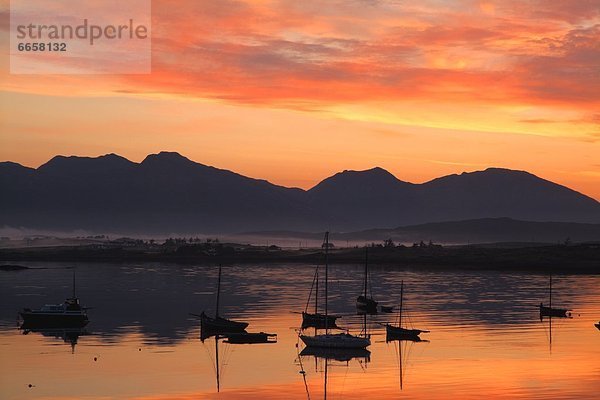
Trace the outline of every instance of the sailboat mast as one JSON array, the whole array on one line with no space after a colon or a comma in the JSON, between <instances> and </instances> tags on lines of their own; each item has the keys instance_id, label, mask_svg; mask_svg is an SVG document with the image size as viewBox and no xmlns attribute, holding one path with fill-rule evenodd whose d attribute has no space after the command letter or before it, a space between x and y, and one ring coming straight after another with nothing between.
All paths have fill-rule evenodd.
<instances>
[{"instance_id":1,"label":"sailboat mast","mask_svg":"<svg viewBox=\"0 0 600 400\"><path fill-rule=\"evenodd\" d=\"M73 270L73 296L71 297L76 298L75 281L75 270Z\"/></svg>"},{"instance_id":2,"label":"sailboat mast","mask_svg":"<svg viewBox=\"0 0 600 400\"><path fill-rule=\"evenodd\" d=\"M316 271L315 294L315 316L318 312L318 301L319 283L319 269L318 265Z\"/></svg>"},{"instance_id":3,"label":"sailboat mast","mask_svg":"<svg viewBox=\"0 0 600 400\"><path fill-rule=\"evenodd\" d=\"M367 292L368 272L368 247L365 247L365 266L364 285L364 294L365 300L367 297Z\"/></svg>"},{"instance_id":4,"label":"sailboat mast","mask_svg":"<svg viewBox=\"0 0 600 400\"><path fill-rule=\"evenodd\" d=\"M401 282L400 305L399 310L399 320L398 325L401 329L402 325L402 318L403 300L403 279Z\"/></svg>"},{"instance_id":5,"label":"sailboat mast","mask_svg":"<svg viewBox=\"0 0 600 400\"><path fill-rule=\"evenodd\" d=\"M221 276L222 266L220 263L219 265L218 280L217 291L216 302L216 306L215 317L218 318L219 316L219 306L220 294L221 280Z\"/></svg>"},{"instance_id":6,"label":"sailboat mast","mask_svg":"<svg viewBox=\"0 0 600 400\"><path fill-rule=\"evenodd\" d=\"M325 331L327 335L328 333L328 328L329 330L328 321L328 261L329 239L329 232L326 232L325 235Z\"/></svg>"},{"instance_id":7,"label":"sailboat mast","mask_svg":"<svg viewBox=\"0 0 600 400\"><path fill-rule=\"evenodd\" d=\"M552 308L552 276L550 273L550 287L549 294L550 292L549 303L549 307Z\"/></svg>"}]
</instances>

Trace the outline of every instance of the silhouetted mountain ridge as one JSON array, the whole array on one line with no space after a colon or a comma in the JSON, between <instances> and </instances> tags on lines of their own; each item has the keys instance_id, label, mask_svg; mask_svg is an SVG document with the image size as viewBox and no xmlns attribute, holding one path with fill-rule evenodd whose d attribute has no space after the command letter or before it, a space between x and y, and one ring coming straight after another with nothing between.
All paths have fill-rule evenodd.
<instances>
[{"instance_id":1,"label":"silhouetted mountain ridge","mask_svg":"<svg viewBox=\"0 0 600 400\"><path fill-rule=\"evenodd\" d=\"M600 222L600 203L584 195L526 172L497 168L442 177L422 184L406 183L380 167L362 171L344 171L327 178L309 190L278 186L263 180L249 178L234 172L197 163L175 152L163 152L149 155L140 164L114 154L97 157L56 156L37 169L27 168L11 162L0 163L0 186L4 192L0 199L0 226L61 230L78 229L130 233L217 233L281 229L290 230L308 230L327 229L344 231L480 218L510 217L515 219L537 221Z\"/></svg>"},{"instance_id":2,"label":"silhouetted mountain ridge","mask_svg":"<svg viewBox=\"0 0 600 400\"><path fill-rule=\"evenodd\" d=\"M334 243L338 241L345 241L369 243L373 242L381 244L383 240L390 239L397 243L415 243L432 241L436 243L492 243L509 242L532 243L559 243L600 241L600 224L564 222L546 222L524 221L503 217L501 218L485 218L459 221L439 222L404 226L387 229L372 229L345 233L332 232L331 236ZM322 238L324 232L268 231L244 233L244 236L269 238L271 242L281 239L298 240L310 240L317 244Z\"/></svg>"}]
</instances>

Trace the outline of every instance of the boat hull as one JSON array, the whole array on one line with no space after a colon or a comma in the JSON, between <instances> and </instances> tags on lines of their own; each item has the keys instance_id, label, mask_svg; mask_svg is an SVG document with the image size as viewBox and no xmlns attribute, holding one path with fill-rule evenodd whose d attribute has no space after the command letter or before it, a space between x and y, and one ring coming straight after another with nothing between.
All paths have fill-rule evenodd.
<instances>
[{"instance_id":1,"label":"boat hull","mask_svg":"<svg viewBox=\"0 0 600 400\"><path fill-rule=\"evenodd\" d=\"M227 319L220 317L213 318L208 316L203 312L200 317L201 321L201 329L218 333L231 333L242 332L246 329L249 324L245 322L240 322Z\"/></svg>"},{"instance_id":2,"label":"boat hull","mask_svg":"<svg viewBox=\"0 0 600 400\"><path fill-rule=\"evenodd\" d=\"M567 318L568 316L568 310L564 309L560 309L542 306L539 307L540 317L550 317Z\"/></svg>"},{"instance_id":3,"label":"boat hull","mask_svg":"<svg viewBox=\"0 0 600 400\"><path fill-rule=\"evenodd\" d=\"M398 327L392 325L386 324L386 341L399 340L410 340L417 341L421 340L419 336L420 334L429 331L425 331L417 329L409 329Z\"/></svg>"},{"instance_id":4,"label":"boat hull","mask_svg":"<svg viewBox=\"0 0 600 400\"><path fill-rule=\"evenodd\" d=\"M255 333L247 333L243 332L241 333L230 333L225 335L227 339L225 342L232 344L248 344L271 343L277 343L277 335L263 332Z\"/></svg>"},{"instance_id":5,"label":"boat hull","mask_svg":"<svg viewBox=\"0 0 600 400\"><path fill-rule=\"evenodd\" d=\"M80 327L83 327L88 324L89 320L86 314L78 312L69 312L53 313L34 311L23 311L19 313L23 321L24 327L41 328Z\"/></svg>"},{"instance_id":6,"label":"boat hull","mask_svg":"<svg viewBox=\"0 0 600 400\"><path fill-rule=\"evenodd\" d=\"M311 327L324 329L327 328L336 328L336 321L339 316L331 315L326 315L318 313L315 314L303 312L302 315L302 327L305 328Z\"/></svg>"},{"instance_id":7,"label":"boat hull","mask_svg":"<svg viewBox=\"0 0 600 400\"><path fill-rule=\"evenodd\" d=\"M311 336L305 335L300 335L301 340L309 347L313 347L333 349L363 349L369 346L371 343L369 338L355 336L343 333L344 334L327 334Z\"/></svg>"},{"instance_id":8,"label":"boat hull","mask_svg":"<svg viewBox=\"0 0 600 400\"><path fill-rule=\"evenodd\" d=\"M362 295L357 297L356 303L356 307L361 311L371 313L376 313L377 311L378 302L374 301L372 298L368 298Z\"/></svg>"}]
</instances>

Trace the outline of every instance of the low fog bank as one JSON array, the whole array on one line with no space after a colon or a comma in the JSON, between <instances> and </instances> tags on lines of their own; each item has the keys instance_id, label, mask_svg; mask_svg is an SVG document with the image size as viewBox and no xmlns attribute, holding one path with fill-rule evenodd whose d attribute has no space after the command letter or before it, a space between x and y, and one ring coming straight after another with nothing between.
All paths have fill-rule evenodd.
<instances>
[{"instance_id":1,"label":"low fog bank","mask_svg":"<svg viewBox=\"0 0 600 400\"><path fill-rule=\"evenodd\" d=\"M352 247L384 243L405 246L438 244L445 245L459 245L493 243L562 244L590 242L600 242L600 224L519 221L507 218L490 218L462 221L455 221L408 226L391 229L375 229L353 232L337 232L333 229L329 237L336 248ZM161 244L170 239L182 243L197 243L213 241L261 246L275 246L292 249L321 247L324 232L266 231L239 233L225 233L199 232L195 234L172 232L161 234L150 234L142 232L97 232L85 230L61 231L38 230L5 226L0 229L0 248L64 246L98 244L112 242L142 241L154 244Z\"/></svg>"}]
</instances>

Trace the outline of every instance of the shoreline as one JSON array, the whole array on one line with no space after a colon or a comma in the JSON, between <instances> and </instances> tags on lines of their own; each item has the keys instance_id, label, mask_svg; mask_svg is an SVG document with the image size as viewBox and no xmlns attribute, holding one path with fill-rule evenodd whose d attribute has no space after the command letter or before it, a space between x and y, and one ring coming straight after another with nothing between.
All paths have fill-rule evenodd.
<instances>
[{"instance_id":1,"label":"shoreline","mask_svg":"<svg viewBox=\"0 0 600 400\"><path fill-rule=\"evenodd\" d=\"M369 264L378 265L396 266L400 268L419 266L438 269L466 269L557 272L576 273L591 273L600 274L600 246L596 244L575 244L570 246L556 245L505 248L473 245L445 247L438 246L428 247L369 247ZM26 248L0 249L0 263L6 264L27 261L68 262L161 262L191 264L189 263L219 263L240 264L263 263L301 263L312 264L323 263L324 257L321 249L283 249L275 247L245 246L230 244L220 244L216 246L182 246L174 248L161 246L149 247L117 247L79 246L35 247ZM365 259L365 248L332 248L329 253L329 263L334 264L363 264Z\"/></svg>"}]
</instances>

